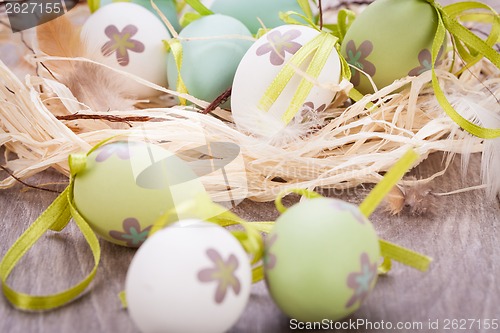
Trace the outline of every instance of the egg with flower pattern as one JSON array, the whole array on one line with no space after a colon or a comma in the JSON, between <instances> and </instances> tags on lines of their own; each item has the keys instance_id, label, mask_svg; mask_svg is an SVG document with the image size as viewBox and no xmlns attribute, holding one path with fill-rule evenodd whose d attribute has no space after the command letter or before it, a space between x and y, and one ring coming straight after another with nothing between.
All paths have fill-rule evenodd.
<instances>
[{"instance_id":1,"label":"egg with flower pattern","mask_svg":"<svg viewBox=\"0 0 500 333\"><path fill-rule=\"evenodd\" d=\"M162 215L170 211L177 215L177 219L187 216L188 212L175 211L181 203L206 194L205 190L199 179L181 159L168 151L156 145L139 142L129 142L121 141L107 144L100 147L87 156L85 168L75 175L73 191L75 206L96 233L106 240L121 245L132 247L138 247L145 241L152 226Z\"/></svg>"},{"instance_id":2,"label":"egg with flower pattern","mask_svg":"<svg viewBox=\"0 0 500 333\"><path fill-rule=\"evenodd\" d=\"M177 32L180 30L180 26L177 14L176 0L155 0L154 2L157 6L162 14L167 18ZM91 0L87 0L91 12L95 12L97 10L101 7L114 3L119 2L131 2L139 5L147 9L161 19L161 18L157 11L153 7L150 0Z\"/></svg>"},{"instance_id":3,"label":"egg with flower pattern","mask_svg":"<svg viewBox=\"0 0 500 333\"><path fill-rule=\"evenodd\" d=\"M357 310L375 285L380 254L378 238L370 221L362 215L358 207L340 200L327 198L318 198L301 202L291 207L277 219L276 224L266 240L265 255L265 277L270 294L282 311L291 318L306 322L320 321L324 319L339 320Z\"/></svg>"},{"instance_id":4,"label":"egg with flower pattern","mask_svg":"<svg viewBox=\"0 0 500 333\"><path fill-rule=\"evenodd\" d=\"M286 135L289 123L283 119L290 105L298 106L298 112L292 119L291 123L305 123L329 106L337 93L331 88L338 85L341 78L341 65L338 53L334 46L322 52L326 57L317 79L312 79L314 84L305 98L304 103L297 102L293 99L301 86L305 73L313 59L312 55L305 56L300 65L287 67L291 60L305 45L319 37L321 33L309 27L296 25L285 25L273 29L257 40L247 52L241 61L236 72L232 88L231 103L231 109L235 124L240 131L251 134L266 140L273 140ZM268 101L265 96L270 87L284 87L270 108L266 109L262 107L262 101ZM291 68L292 75L290 79L279 81L277 77L285 68Z\"/></svg>"},{"instance_id":5,"label":"egg with flower pattern","mask_svg":"<svg viewBox=\"0 0 500 333\"><path fill-rule=\"evenodd\" d=\"M167 84L166 67L165 63L167 54L162 41L170 39L170 35L163 23L152 13L143 7L133 3L117 2L102 7L89 17L82 27L81 36L84 41L88 58L117 70L132 74L164 88ZM146 86L133 79L119 74L120 84L128 95L143 98L159 94L157 90Z\"/></svg>"},{"instance_id":6,"label":"egg with flower pattern","mask_svg":"<svg viewBox=\"0 0 500 333\"><path fill-rule=\"evenodd\" d=\"M252 280L251 268L248 256L234 236L230 232L215 224L192 219L180 221L157 232L148 239L135 255L128 270L126 281L126 296L129 312L134 322L143 333L156 332L178 332L189 333L201 332L214 333L225 332L235 323L243 311L248 301Z\"/></svg>"},{"instance_id":7,"label":"egg with flower pattern","mask_svg":"<svg viewBox=\"0 0 500 333\"><path fill-rule=\"evenodd\" d=\"M351 81L358 90L364 94L374 92L373 88L368 78L361 71L371 76L378 89L391 84L396 80L408 76L417 76L431 69L431 50L437 27L438 18L435 9L427 1L413 0L376 0L361 12L349 28L342 42L341 51L347 62L351 65L352 76Z\"/></svg>"}]
</instances>

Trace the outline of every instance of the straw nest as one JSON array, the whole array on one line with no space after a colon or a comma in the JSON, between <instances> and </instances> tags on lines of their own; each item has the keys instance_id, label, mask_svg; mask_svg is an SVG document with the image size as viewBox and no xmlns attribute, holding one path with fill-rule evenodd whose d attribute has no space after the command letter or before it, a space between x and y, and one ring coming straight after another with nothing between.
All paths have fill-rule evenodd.
<instances>
[{"instance_id":1,"label":"straw nest","mask_svg":"<svg viewBox=\"0 0 500 333\"><path fill-rule=\"evenodd\" d=\"M7 27L0 25L0 45L9 44L11 50L24 49L24 58L19 60L21 68L31 70L30 75L0 61L0 145L6 147L6 166L17 178L25 179L51 167L68 176L68 154L90 150L93 145L111 137L130 137L159 144L173 152L189 149L208 142L227 142L236 144L241 150L240 163L228 163L224 176L232 182L230 188L222 187L220 171L202 176L202 181L213 197L230 195L235 200L247 198L257 201L273 200L278 192L291 187L335 189L345 189L365 183L377 183L385 172L412 146L420 155L420 162L433 152L458 153L483 152L483 140L468 135L443 113L429 85L431 73L427 72L417 77L406 77L355 103L350 103L344 90L327 110L317 115L316 126L304 129L298 125L294 135L279 142L270 143L238 130L231 120L231 113L220 108L207 116L199 112L209 103L190 98L195 103L193 107L166 106L172 99L164 98L156 104L141 104L139 108L95 112L76 99L68 87L57 81L44 70L40 63L58 59L27 50L19 36L14 41ZM443 69L437 71L442 87L452 101L469 96L486 109L499 111L496 96L500 96L500 72L487 61L481 61L458 78ZM449 162L449 157L442 171L426 179L402 181L409 186L427 182L444 173ZM0 188L10 187L16 182L11 176L0 181ZM442 68L448 68L452 61L448 58ZM176 94L161 87L155 87L167 93ZM85 58L71 61L85 62ZM73 119L67 115L79 115Z\"/></svg>"}]
</instances>

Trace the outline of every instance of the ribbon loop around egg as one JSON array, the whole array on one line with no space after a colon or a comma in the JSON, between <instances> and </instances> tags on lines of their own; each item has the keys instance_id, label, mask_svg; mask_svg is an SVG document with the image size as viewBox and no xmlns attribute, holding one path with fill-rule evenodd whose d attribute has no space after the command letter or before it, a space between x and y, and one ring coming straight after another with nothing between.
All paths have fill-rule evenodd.
<instances>
[{"instance_id":1,"label":"ribbon loop around egg","mask_svg":"<svg viewBox=\"0 0 500 333\"><path fill-rule=\"evenodd\" d=\"M301 73L303 77L286 111L282 116L282 120L286 125L290 122L301 108L314 85L313 80L317 79L336 44L338 40L335 36L325 32L322 32L315 37L299 49L290 59L287 64L283 67L275 78L271 83L262 97L257 107L264 111L268 111L276 101L292 78L299 70L300 66L308 59L312 57L305 73ZM350 77L349 68L342 63L341 74L342 77Z\"/></svg>"}]
</instances>

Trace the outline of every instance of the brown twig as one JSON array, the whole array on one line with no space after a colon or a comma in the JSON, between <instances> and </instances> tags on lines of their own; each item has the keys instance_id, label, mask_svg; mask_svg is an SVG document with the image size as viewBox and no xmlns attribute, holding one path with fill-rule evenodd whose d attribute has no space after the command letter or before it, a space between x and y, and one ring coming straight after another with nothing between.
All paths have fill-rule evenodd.
<instances>
[{"instance_id":1,"label":"brown twig","mask_svg":"<svg viewBox=\"0 0 500 333\"><path fill-rule=\"evenodd\" d=\"M319 14L319 20L320 30L324 29L323 28L323 13L322 4L322 0L318 0Z\"/></svg>"},{"instance_id":2,"label":"brown twig","mask_svg":"<svg viewBox=\"0 0 500 333\"><path fill-rule=\"evenodd\" d=\"M229 88L220 95L209 105L204 109L202 113L205 114L207 114L213 111L219 106L228 100L231 95L232 89L230 86Z\"/></svg>"},{"instance_id":3,"label":"brown twig","mask_svg":"<svg viewBox=\"0 0 500 333\"><path fill-rule=\"evenodd\" d=\"M1 169L7 173L7 174L18 182L27 187L34 189L50 192L55 193L62 193L60 191L48 188L41 187L34 185L29 184L23 181L19 178L17 177L10 171L6 168L4 166L0 165L0 169Z\"/></svg>"},{"instance_id":4,"label":"brown twig","mask_svg":"<svg viewBox=\"0 0 500 333\"><path fill-rule=\"evenodd\" d=\"M339 1L339 3L337 5L329 7L328 9L331 10L337 10L341 8L347 7L348 8L352 6L353 5L367 5L371 4L374 0L361 0L357 1Z\"/></svg>"},{"instance_id":5,"label":"brown twig","mask_svg":"<svg viewBox=\"0 0 500 333\"><path fill-rule=\"evenodd\" d=\"M59 116L55 117L59 120L65 121L84 120L104 120L112 122L123 122L127 123L132 122L144 122L156 120L157 121L161 120L160 118L156 118L147 116L127 116L123 117L111 115L101 115L79 114L70 114L72 115Z\"/></svg>"}]
</instances>

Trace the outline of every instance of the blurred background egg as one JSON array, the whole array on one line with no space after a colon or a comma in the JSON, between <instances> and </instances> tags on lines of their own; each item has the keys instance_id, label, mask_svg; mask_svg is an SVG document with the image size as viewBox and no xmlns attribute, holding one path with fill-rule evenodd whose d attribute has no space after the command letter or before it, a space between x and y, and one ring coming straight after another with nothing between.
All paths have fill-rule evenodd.
<instances>
[{"instance_id":1,"label":"blurred background egg","mask_svg":"<svg viewBox=\"0 0 500 333\"><path fill-rule=\"evenodd\" d=\"M265 270L267 286L273 299L283 312L291 318L301 321L320 321L324 319L337 320L343 318L358 309L376 283L380 252L378 238L372 225L361 213L358 207L340 200L327 198L319 198L301 202L291 207L277 219L275 226L266 239L265 260Z\"/></svg>"},{"instance_id":2,"label":"blurred background egg","mask_svg":"<svg viewBox=\"0 0 500 333\"><path fill-rule=\"evenodd\" d=\"M243 22L252 33L255 35L262 26L258 19L260 19L266 28L274 28L285 24L279 17L279 13L282 12L293 11L304 15L304 13L296 0L215 0L210 8L213 12L231 16ZM295 16L294 19L300 19L299 17Z\"/></svg>"},{"instance_id":3,"label":"blurred background egg","mask_svg":"<svg viewBox=\"0 0 500 333\"><path fill-rule=\"evenodd\" d=\"M74 199L77 210L84 217L95 232L105 239L116 244L133 247L138 247L144 242L153 224L166 212L177 207L183 202L205 194L205 189L197 177L182 160L168 151L158 146L139 142L129 142L121 141L103 145L92 153L87 158L85 169L76 175L74 183ZM185 217L184 213L177 212L177 219Z\"/></svg>"},{"instance_id":4,"label":"blurred background egg","mask_svg":"<svg viewBox=\"0 0 500 333\"><path fill-rule=\"evenodd\" d=\"M87 51L90 59L107 65L113 68L127 72L161 86L166 86L167 82L165 58L167 54L162 41L169 39L170 35L163 23L153 14L143 7L133 3L119 2L107 5L101 8L89 17L82 27L81 36L86 45ZM145 86L132 79L123 76L123 81L121 83L130 94L139 98L143 98L159 94L156 90Z\"/></svg>"},{"instance_id":5,"label":"blurred background egg","mask_svg":"<svg viewBox=\"0 0 500 333\"><path fill-rule=\"evenodd\" d=\"M303 76L299 72L294 75L269 111L264 111L258 108L258 104L268 88L273 82L280 71L297 51L321 32L309 27L296 25L286 25L275 28L257 40L247 52L241 61L236 72L232 89L231 108L234 121L239 130L264 138L273 138L287 127L281 118L290 104ZM335 91L325 88L329 85L339 84L341 72L341 65L337 49L333 48L317 80L321 85L315 85L306 99L301 111L311 110L314 112L324 110L331 103L335 96ZM310 60L306 60L299 69L305 72Z\"/></svg>"},{"instance_id":6,"label":"blurred background egg","mask_svg":"<svg viewBox=\"0 0 500 333\"><path fill-rule=\"evenodd\" d=\"M182 59L181 76L190 95L206 101L212 101L225 91L231 87L236 69L241 59L252 43L251 34L241 22L229 16L216 14L201 17L184 28L179 34L179 38L195 38L218 37L213 39L197 40L193 39L181 41L183 58ZM167 69L169 86L171 90L176 90L178 72L175 62L174 55L170 52L167 58ZM244 40L237 36L249 38Z\"/></svg>"},{"instance_id":7,"label":"blurred background egg","mask_svg":"<svg viewBox=\"0 0 500 333\"><path fill-rule=\"evenodd\" d=\"M348 30L344 38L341 48L341 52L349 64L362 70L371 76L378 89L382 88L407 75L416 76L431 69L431 49L437 26L438 18L435 10L427 1L417 0L377 0L371 4L357 17ZM352 73L351 81L361 93L365 94L373 92L372 85L364 74L351 67Z\"/></svg>"},{"instance_id":8,"label":"blurred background egg","mask_svg":"<svg viewBox=\"0 0 500 333\"><path fill-rule=\"evenodd\" d=\"M160 10L166 17L173 26L176 31L180 31L180 27L175 0L154 0L154 2ZM112 3L121 2L129 2L137 4L142 6L149 10L159 18L160 17L156 10L152 6L150 0L92 0L88 0L88 2L91 12L93 12L102 7Z\"/></svg>"},{"instance_id":9,"label":"blurred background egg","mask_svg":"<svg viewBox=\"0 0 500 333\"><path fill-rule=\"evenodd\" d=\"M185 333L216 333L225 332L238 320L248 301L252 280L249 259L242 247L230 232L215 224L196 220L183 220L157 232L138 250L131 263L126 277L126 295L129 313L137 327L144 333L162 332Z\"/></svg>"}]
</instances>

